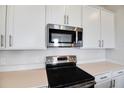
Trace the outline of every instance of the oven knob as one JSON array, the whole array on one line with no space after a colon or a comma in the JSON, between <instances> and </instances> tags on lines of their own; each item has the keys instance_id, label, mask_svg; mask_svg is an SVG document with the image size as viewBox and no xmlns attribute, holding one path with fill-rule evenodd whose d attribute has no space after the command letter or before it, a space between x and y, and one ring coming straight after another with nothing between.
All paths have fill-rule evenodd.
<instances>
[{"instance_id":1,"label":"oven knob","mask_svg":"<svg viewBox=\"0 0 124 93\"><path fill-rule=\"evenodd\" d=\"M71 57L71 61L73 62L74 61L74 57Z\"/></svg>"},{"instance_id":2,"label":"oven knob","mask_svg":"<svg viewBox=\"0 0 124 93\"><path fill-rule=\"evenodd\" d=\"M74 62L76 62L76 58L74 57L72 58Z\"/></svg>"},{"instance_id":3,"label":"oven knob","mask_svg":"<svg viewBox=\"0 0 124 93\"><path fill-rule=\"evenodd\" d=\"M46 62L47 61L48 62L52 62L54 60L51 58L47 58Z\"/></svg>"}]
</instances>

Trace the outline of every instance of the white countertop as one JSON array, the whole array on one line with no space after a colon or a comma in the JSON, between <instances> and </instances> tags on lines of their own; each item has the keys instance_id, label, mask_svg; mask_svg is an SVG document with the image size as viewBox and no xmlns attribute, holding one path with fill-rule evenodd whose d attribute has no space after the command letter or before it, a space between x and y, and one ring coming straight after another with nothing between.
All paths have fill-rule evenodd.
<instances>
[{"instance_id":1,"label":"white countertop","mask_svg":"<svg viewBox=\"0 0 124 93\"><path fill-rule=\"evenodd\" d=\"M48 85L46 71L45 69L37 69L33 70L26 70L18 71L4 72L0 72L0 88L18 88L33 87L43 87Z\"/></svg>"},{"instance_id":2,"label":"white countertop","mask_svg":"<svg viewBox=\"0 0 124 93\"><path fill-rule=\"evenodd\" d=\"M124 65L117 64L109 62L97 62L95 63L90 63L80 64L76 65L83 70L94 76L107 72L112 71L119 69L124 68Z\"/></svg>"},{"instance_id":3,"label":"white countertop","mask_svg":"<svg viewBox=\"0 0 124 93\"><path fill-rule=\"evenodd\" d=\"M27 87L40 87L47 86L48 84L47 76L46 74L46 70L44 69L36 69L34 70L26 70L20 71L4 72L0 72L0 87L6 88L7 87L11 88L13 87L15 88L20 87L18 88L22 87L24 88ZM114 70L123 68L124 66L122 65L117 64L108 62L99 62L95 63L91 63L79 64L77 66L81 68L83 70L89 73L94 76L110 71L113 71Z\"/></svg>"}]
</instances>

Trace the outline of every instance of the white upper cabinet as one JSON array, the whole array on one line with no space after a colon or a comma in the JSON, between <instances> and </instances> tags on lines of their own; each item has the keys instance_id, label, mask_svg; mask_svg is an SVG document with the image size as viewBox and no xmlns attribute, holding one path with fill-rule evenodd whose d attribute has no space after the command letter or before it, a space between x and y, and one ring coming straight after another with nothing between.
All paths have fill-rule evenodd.
<instances>
[{"instance_id":1,"label":"white upper cabinet","mask_svg":"<svg viewBox=\"0 0 124 93\"><path fill-rule=\"evenodd\" d=\"M45 49L45 40L46 42L45 37L45 6L41 6L27 5L21 6L23 5L20 5L16 6L8 6L7 9L7 25L6 42L6 48L9 49Z\"/></svg>"},{"instance_id":2,"label":"white upper cabinet","mask_svg":"<svg viewBox=\"0 0 124 93\"><path fill-rule=\"evenodd\" d=\"M64 24L66 20L65 19L65 6L63 5L48 5L50 6L46 6L46 23L49 24L62 24L63 25Z\"/></svg>"},{"instance_id":3,"label":"white upper cabinet","mask_svg":"<svg viewBox=\"0 0 124 93\"><path fill-rule=\"evenodd\" d=\"M6 18L6 6L2 5L0 7L0 49L4 49L5 47L5 32Z\"/></svg>"},{"instance_id":4,"label":"white upper cabinet","mask_svg":"<svg viewBox=\"0 0 124 93\"><path fill-rule=\"evenodd\" d=\"M95 6L89 6L69 5L50 5L46 6L40 5L22 5L10 6L12 5L7 6L1 5L0 8L0 50L7 50L5 49L11 50L16 49L14 50L37 49L46 49L46 31L45 24L57 24L69 26L82 27L83 29L83 48L114 48L115 46L114 19L114 14L111 12L102 8Z\"/></svg>"},{"instance_id":5,"label":"white upper cabinet","mask_svg":"<svg viewBox=\"0 0 124 93\"><path fill-rule=\"evenodd\" d=\"M70 6L66 6L66 11L67 23L65 23L71 26L74 26L81 27L82 13L82 6L76 5L68 5Z\"/></svg>"},{"instance_id":6,"label":"white upper cabinet","mask_svg":"<svg viewBox=\"0 0 124 93\"><path fill-rule=\"evenodd\" d=\"M102 34L101 38L102 42L100 43L102 43L102 47L105 48L114 48L115 46L115 42L114 37L115 39L114 26L114 14L112 12L105 10L102 9L101 12L101 36Z\"/></svg>"},{"instance_id":7,"label":"white upper cabinet","mask_svg":"<svg viewBox=\"0 0 124 93\"><path fill-rule=\"evenodd\" d=\"M83 17L82 22L83 20L82 24L83 28L83 47L86 48L97 48L101 45L99 45L100 40L99 42L100 36L100 9L95 7L87 6L83 6Z\"/></svg>"},{"instance_id":8,"label":"white upper cabinet","mask_svg":"<svg viewBox=\"0 0 124 93\"><path fill-rule=\"evenodd\" d=\"M66 25L73 26L81 26L81 8L82 10L81 6L76 6L72 5L70 6L56 5L48 5L50 6L46 6L46 23L49 24L49 23L54 24Z\"/></svg>"},{"instance_id":9,"label":"white upper cabinet","mask_svg":"<svg viewBox=\"0 0 124 93\"><path fill-rule=\"evenodd\" d=\"M99 7L93 6L83 6L83 13L82 26L84 30L83 31L84 34L83 35L84 40L83 43L84 41L83 46L84 44L83 48L113 48L115 47L114 43L115 45L114 41L115 43L114 37L115 39L114 34L114 14L111 12L107 10L103 9Z\"/></svg>"}]
</instances>

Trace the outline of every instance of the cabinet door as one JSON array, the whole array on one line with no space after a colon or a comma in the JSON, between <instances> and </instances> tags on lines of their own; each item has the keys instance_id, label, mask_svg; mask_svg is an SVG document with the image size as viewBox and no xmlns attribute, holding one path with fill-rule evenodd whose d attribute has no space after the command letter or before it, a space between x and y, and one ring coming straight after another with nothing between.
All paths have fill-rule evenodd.
<instances>
[{"instance_id":1,"label":"cabinet door","mask_svg":"<svg viewBox=\"0 0 124 93\"><path fill-rule=\"evenodd\" d=\"M87 6L83 6L83 21L82 19L83 27L82 25L83 29L83 38L84 38L83 42L84 46L82 47L87 48L98 48L99 47L100 33L100 9L95 7Z\"/></svg>"},{"instance_id":2,"label":"cabinet door","mask_svg":"<svg viewBox=\"0 0 124 93\"><path fill-rule=\"evenodd\" d=\"M122 76L119 76L113 79L115 80L114 83L115 84L114 87L117 88L124 88L124 75L120 75Z\"/></svg>"},{"instance_id":3,"label":"cabinet door","mask_svg":"<svg viewBox=\"0 0 124 93\"><path fill-rule=\"evenodd\" d=\"M2 5L0 5L0 49L6 48L5 47L5 31L6 17L6 6Z\"/></svg>"},{"instance_id":4,"label":"cabinet door","mask_svg":"<svg viewBox=\"0 0 124 93\"><path fill-rule=\"evenodd\" d=\"M63 5L49 5L47 6L46 7L46 23L49 24L59 24L63 25L64 24L66 20L65 15L65 6Z\"/></svg>"},{"instance_id":5,"label":"cabinet door","mask_svg":"<svg viewBox=\"0 0 124 93\"><path fill-rule=\"evenodd\" d=\"M8 6L7 17L8 21L7 19L7 34L6 39L7 37L6 41L8 50L9 49L44 49L45 47L45 6L41 6L27 5L21 6L23 5L20 5L16 6Z\"/></svg>"},{"instance_id":6,"label":"cabinet door","mask_svg":"<svg viewBox=\"0 0 124 93\"><path fill-rule=\"evenodd\" d=\"M95 88L111 88L111 80L107 80L105 81L97 82L95 86Z\"/></svg>"},{"instance_id":7,"label":"cabinet door","mask_svg":"<svg viewBox=\"0 0 124 93\"><path fill-rule=\"evenodd\" d=\"M102 37L101 35L102 38L103 48L114 48L115 44L114 35L114 14L106 10L101 10L101 33Z\"/></svg>"},{"instance_id":8,"label":"cabinet door","mask_svg":"<svg viewBox=\"0 0 124 93\"><path fill-rule=\"evenodd\" d=\"M70 6L66 6L66 10L67 20L67 25L74 26L81 27L81 22L82 18L81 20L82 16L82 12L81 14L82 10L81 12L82 8L82 7L78 5L68 5Z\"/></svg>"}]
</instances>

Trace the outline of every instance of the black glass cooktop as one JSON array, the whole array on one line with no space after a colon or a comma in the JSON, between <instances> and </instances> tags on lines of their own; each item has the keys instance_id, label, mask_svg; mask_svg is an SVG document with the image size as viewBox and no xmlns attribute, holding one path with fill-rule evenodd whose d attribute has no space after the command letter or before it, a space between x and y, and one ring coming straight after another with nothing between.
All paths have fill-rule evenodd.
<instances>
[{"instance_id":1,"label":"black glass cooktop","mask_svg":"<svg viewBox=\"0 0 124 93\"><path fill-rule=\"evenodd\" d=\"M49 87L66 87L76 84L84 83L88 81L94 80L94 77L86 72L82 70L76 66L67 66L65 67L58 67L50 68L46 68L47 70L47 75L48 79Z\"/></svg>"}]
</instances>

